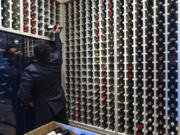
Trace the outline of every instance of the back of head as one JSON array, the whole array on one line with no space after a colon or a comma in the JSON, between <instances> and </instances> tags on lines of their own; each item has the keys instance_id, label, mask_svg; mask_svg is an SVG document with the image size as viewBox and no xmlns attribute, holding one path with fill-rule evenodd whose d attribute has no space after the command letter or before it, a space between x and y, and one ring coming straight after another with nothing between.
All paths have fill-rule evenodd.
<instances>
[{"instance_id":1,"label":"back of head","mask_svg":"<svg viewBox=\"0 0 180 135\"><path fill-rule=\"evenodd\" d=\"M5 48L4 54L3 54L5 58L10 58L15 56L15 52L17 51L16 47L8 46Z\"/></svg>"},{"instance_id":2,"label":"back of head","mask_svg":"<svg viewBox=\"0 0 180 135\"><path fill-rule=\"evenodd\" d=\"M40 61L47 61L49 59L51 50L50 46L48 41L40 40L36 41L36 43L34 49L34 55L36 58L37 59Z\"/></svg>"}]
</instances>

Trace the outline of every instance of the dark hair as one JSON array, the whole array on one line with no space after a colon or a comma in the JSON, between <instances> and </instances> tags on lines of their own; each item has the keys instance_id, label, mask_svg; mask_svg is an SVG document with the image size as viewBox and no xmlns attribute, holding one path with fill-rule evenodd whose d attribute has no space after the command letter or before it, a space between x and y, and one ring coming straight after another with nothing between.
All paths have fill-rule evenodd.
<instances>
[{"instance_id":1,"label":"dark hair","mask_svg":"<svg viewBox=\"0 0 180 135\"><path fill-rule=\"evenodd\" d=\"M45 61L49 59L51 50L50 46L48 41L40 40L38 40L38 42L37 40L34 48L34 52L35 58L41 61Z\"/></svg>"},{"instance_id":2,"label":"dark hair","mask_svg":"<svg viewBox=\"0 0 180 135\"><path fill-rule=\"evenodd\" d=\"M7 46L5 49L4 54L3 52L3 57L8 58L8 57L12 57L13 55L13 53L9 50L12 48L17 48L12 46Z\"/></svg>"}]
</instances>

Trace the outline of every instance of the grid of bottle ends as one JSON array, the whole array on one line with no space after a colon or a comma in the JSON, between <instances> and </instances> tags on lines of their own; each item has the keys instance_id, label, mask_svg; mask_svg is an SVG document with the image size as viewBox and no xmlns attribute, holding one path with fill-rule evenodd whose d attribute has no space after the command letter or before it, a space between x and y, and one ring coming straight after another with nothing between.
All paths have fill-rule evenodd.
<instances>
[{"instance_id":1,"label":"grid of bottle ends","mask_svg":"<svg viewBox=\"0 0 180 135\"><path fill-rule=\"evenodd\" d=\"M168 1L169 5L168 6L168 14L169 12L168 21L167 19L168 23L167 29L168 27L168 37L167 35L168 40L167 51L168 61L167 63L168 67L168 71L167 75L168 79L168 117L168 134L173 135L174 135L178 134L177 127L178 127L178 123L177 119L178 115L178 109L177 111L178 104L177 99L178 95L177 88L178 83L177 80L177 66L178 68L177 57L178 57L177 50L178 45L177 44L177 29L178 31L177 25L177 21L178 1L176 0L171 0L173 1Z\"/></svg>"},{"instance_id":2,"label":"grid of bottle ends","mask_svg":"<svg viewBox=\"0 0 180 135\"><path fill-rule=\"evenodd\" d=\"M72 3L67 4L65 8L66 8L65 18L66 22L66 43L71 46L66 46L66 80L67 95L71 94L78 94L82 98L74 98L74 100L77 100L77 104L72 104L72 100L67 103L69 108L73 108L70 106L76 106L78 109L69 110L70 118L77 121L103 127L104 128L109 128L114 131L114 110L112 110L114 103L114 97L113 93L107 92L110 87L112 91L113 90L112 86L113 82L113 72L107 71L108 66L113 70L113 64L107 65L107 61L113 60L113 49L107 44L110 44L110 40L108 43L107 37L112 38L113 34L108 37L106 33L107 29L113 29L113 26L106 26L106 8L113 9L113 2L109 3L102 1L102 7L98 6L100 1L81 1L77 0ZM71 96L67 96L68 99L73 99ZM102 38L105 42L99 42ZM109 50L111 56L107 56ZM102 14L102 19L100 22L101 17L98 16ZM107 120L113 121L110 124ZM113 16L113 11L111 11L111 16ZM101 96L104 100L99 100ZM107 109L109 105L112 108ZM73 31L72 35L69 31ZM110 17L107 23L110 19L114 20ZM91 29L93 25L94 29ZM102 81L103 85L100 85ZM104 47L101 48L102 44ZM90 22L93 21L93 23ZM78 91L76 92L72 91Z\"/></svg>"},{"instance_id":3,"label":"grid of bottle ends","mask_svg":"<svg viewBox=\"0 0 180 135\"><path fill-rule=\"evenodd\" d=\"M138 95L135 98L137 104L136 105L136 110L135 119L136 124L135 131L137 135L142 135L144 127L143 124L143 111L144 113L143 100L144 100L143 98L144 92L143 85L143 71L142 73L143 67L143 48L143 36L142 38L143 32L143 27L142 29L143 22L142 17L143 19L143 4L141 0L138 0L134 7L136 11L135 16L136 21L135 22L135 27L137 28L135 32L136 34L135 43L137 46L135 47L135 51L136 53L135 58L137 62L138 63L134 64L134 69L136 69L135 75L136 81L136 86L135 95Z\"/></svg>"},{"instance_id":4,"label":"grid of bottle ends","mask_svg":"<svg viewBox=\"0 0 180 135\"><path fill-rule=\"evenodd\" d=\"M158 6L158 7L156 11L157 13L156 21L158 22L157 31L157 43L156 50L158 54L157 58L156 59L157 63L156 68L158 72L157 73L158 79L157 84L157 88L156 95L158 96L157 105L158 107L157 112L157 133L160 135L162 135L166 133L164 125L166 124L164 116L165 110L164 105L165 107L165 98L164 100L165 94L165 82L164 84L165 76L165 71L164 73L165 65L165 53L164 55L165 47L165 24L164 26L165 18L165 2L163 1L159 1L156 3ZM148 121L151 121L151 118L149 118Z\"/></svg>"},{"instance_id":5,"label":"grid of bottle ends","mask_svg":"<svg viewBox=\"0 0 180 135\"><path fill-rule=\"evenodd\" d=\"M1 6L2 7L0 12L1 12L2 19L1 24L3 28L7 28L7 31L11 29L17 31L23 32L24 35L29 34L41 36L51 37L52 39L53 35L53 34L48 31L47 28L48 25L55 25L60 23L60 3L54 0L44 0L46 1L40 0L25 0L21 1L11 0L2 0L0 4ZM19 7L22 5L24 7ZM22 17L22 21L21 19Z\"/></svg>"},{"instance_id":6,"label":"grid of bottle ends","mask_svg":"<svg viewBox=\"0 0 180 135\"><path fill-rule=\"evenodd\" d=\"M118 101L118 132L122 132L121 133L125 132L125 92L124 85L125 87L124 76L124 65L125 67L124 61L125 57L124 55L125 49L124 42L124 12L125 14L124 7L124 1L119 1L121 0L117 1L117 21L115 25L117 25L117 29L116 33L117 37L117 53L118 61L117 65L118 69L118 84L117 88L118 98L117 97Z\"/></svg>"},{"instance_id":7,"label":"grid of bottle ends","mask_svg":"<svg viewBox=\"0 0 180 135\"><path fill-rule=\"evenodd\" d=\"M69 111L74 120L90 125L94 125L103 129L114 131L115 127L114 123L115 119L118 119L118 132L141 135L145 134L149 135L155 133L160 135L167 134L167 120L168 122L168 134L177 134L177 62L177 12L177 1L168 1L168 3L162 0L154 1L149 0L145 1L136 1L130 0L126 1L116 1L117 7L113 5L115 2L110 0L82 1L77 1L66 5L66 11L72 11L70 6L78 7L79 2L82 8L80 14L81 21L80 34L78 29L73 33L71 33L71 27L67 27L66 35L76 34L75 39L67 37L67 42L74 41L73 48L66 46L66 52L67 56L76 55L75 62L68 58L66 65L68 70L66 71L67 75L72 72L77 78L81 84L76 93L69 89L73 83L66 83L68 92L73 94L78 94L77 98L74 100L86 102L80 105L81 109L75 109L73 112L71 109L74 102L68 101L70 107ZM114 106L114 64L117 64L118 68L118 87L117 85L118 107L117 111L118 115L118 118L114 118L115 111ZM114 33L117 36L118 63L114 63L113 59L114 57L114 41L113 43ZM113 12L117 11L117 22L114 24ZM74 11L70 13L74 18L78 18L79 14ZM169 15L167 16L165 9L167 5ZM114 25L117 25L118 29L114 32ZM165 41L166 36L168 36L168 45ZM168 109L168 121L165 116ZM70 68L69 62L72 62L71 66L76 68ZM79 70L76 72L70 71L75 69ZM166 16L168 19L168 24L166 24ZM165 32L166 26L169 33ZM168 101L164 98L168 95ZM82 18L86 15L86 20ZM84 21L87 25L82 25ZM167 103L168 108L165 107ZM66 18L70 18L68 15Z\"/></svg>"}]
</instances>

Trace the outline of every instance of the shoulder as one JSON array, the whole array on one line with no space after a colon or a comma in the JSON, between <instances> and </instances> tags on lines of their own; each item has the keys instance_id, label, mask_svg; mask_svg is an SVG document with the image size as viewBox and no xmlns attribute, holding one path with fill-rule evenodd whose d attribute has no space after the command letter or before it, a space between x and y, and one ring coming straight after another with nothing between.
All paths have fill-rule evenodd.
<instances>
[{"instance_id":1,"label":"shoulder","mask_svg":"<svg viewBox=\"0 0 180 135\"><path fill-rule=\"evenodd\" d=\"M39 71L38 70L35 64L31 64L27 66L24 71L22 79L28 79L26 78L30 79L31 77L31 79L38 76Z\"/></svg>"},{"instance_id":2,"label":"shoulder","mask_svg":"<svg viewBox=\"0 0 180 135\"><path fill-rule=\"evenodd\" d=\"M38 70L37 69L36 64L31 64L29 65L25 68L25 72L30 71L30 72L34 72Z\"/></svg>"}]
</instances>

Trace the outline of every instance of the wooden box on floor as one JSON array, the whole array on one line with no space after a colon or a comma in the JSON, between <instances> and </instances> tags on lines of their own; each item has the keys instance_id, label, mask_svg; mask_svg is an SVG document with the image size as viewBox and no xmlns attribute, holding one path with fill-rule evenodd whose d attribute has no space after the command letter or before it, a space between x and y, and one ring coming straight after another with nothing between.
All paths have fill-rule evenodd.
<instances>
[{"instance_id":1,"label":"wooden box on floor","mask_svg":"<svg viewBox=\"0 0 180 135\"><path fill-rule=\"evenodd\" d=\"M51 122L36 129L30 132L25 134L26 135L45 135L57 128L60 128L64 130L64 129L61 125L60 123L52 121L53 122ZM76 134L71 131L70 130L70 134L73 135L78 135Z\"/></svg>"}]
</instances>

